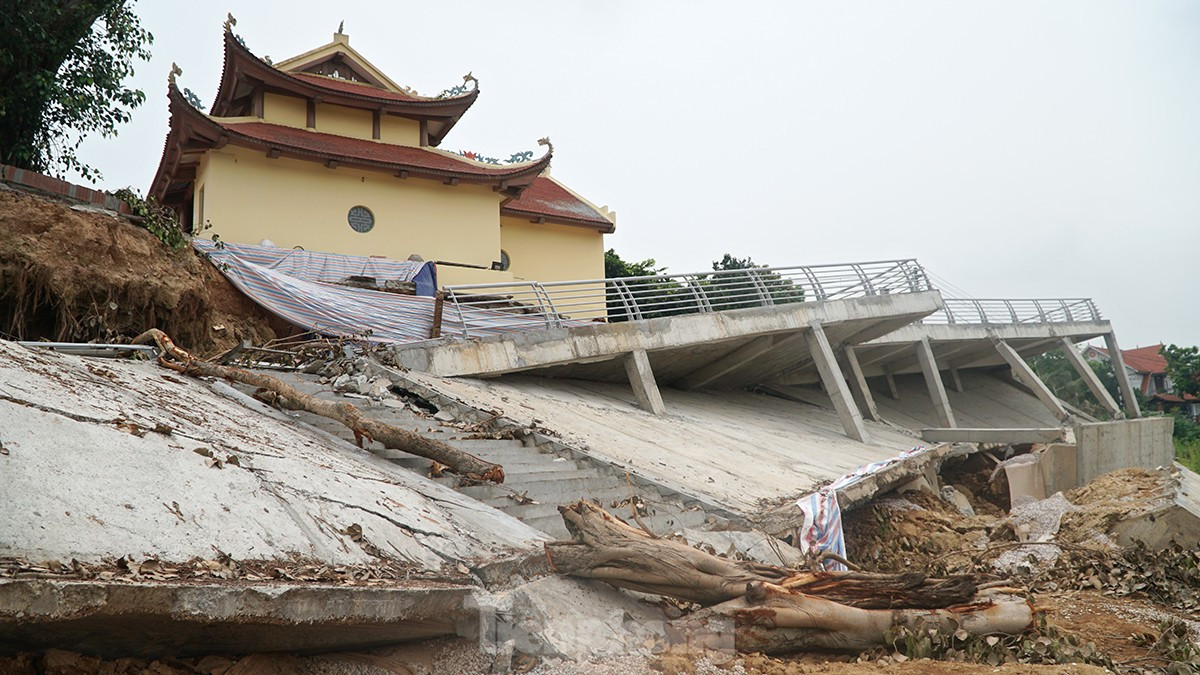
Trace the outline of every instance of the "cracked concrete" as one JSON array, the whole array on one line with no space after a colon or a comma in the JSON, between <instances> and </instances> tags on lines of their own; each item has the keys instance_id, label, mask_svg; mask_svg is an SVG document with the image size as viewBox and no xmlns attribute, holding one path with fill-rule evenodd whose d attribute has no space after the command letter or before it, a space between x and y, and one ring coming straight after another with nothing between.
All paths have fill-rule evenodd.
<instances>
[{"instance_id":1,"label":"cracked concrete","mask_svg":"<svg viewBox=\"0 0 1200 675\"><path fill-rule=\"evenodd\" d=\"M436 569L448 562L463 561L470 565L492 559L527 556L546 536L499 512L416 474L392 468L350 445L213 392L202 383L169 372L154 364L87 359L0 343L0 439L9 454L0 456L0 502L0 555L45 559L93 561L127 554L175 561L214 557L218 550L239 559L268 559L297 554L335 564L361 564L380 554L400 562ZM344 533L353 524L361 527L361 542Z\"/></svg>"}]
</instances>

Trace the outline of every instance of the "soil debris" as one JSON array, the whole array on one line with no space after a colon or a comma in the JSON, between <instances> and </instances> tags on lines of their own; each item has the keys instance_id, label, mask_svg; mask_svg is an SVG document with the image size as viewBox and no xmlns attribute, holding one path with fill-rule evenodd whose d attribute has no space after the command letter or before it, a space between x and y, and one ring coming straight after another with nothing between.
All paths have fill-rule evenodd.
<instances>
[{"instance_id":1,"label":"soil debris","mask_svg":"<svg viewBox=\"0 0 1200 675\"><path fill-rule=\"evenodd\" d=\"M110 214L74 210L64 203L17 191L0 191L0 332L21 340L125 342L153 325L177 336L181 343L199 351L228 347L245 338L259 344L276 337L276 330L289 330L283 323L273 320L229 283L211 264L197 256L189 247L173 253L148 232Z\"/></svg>"}]
</instances>

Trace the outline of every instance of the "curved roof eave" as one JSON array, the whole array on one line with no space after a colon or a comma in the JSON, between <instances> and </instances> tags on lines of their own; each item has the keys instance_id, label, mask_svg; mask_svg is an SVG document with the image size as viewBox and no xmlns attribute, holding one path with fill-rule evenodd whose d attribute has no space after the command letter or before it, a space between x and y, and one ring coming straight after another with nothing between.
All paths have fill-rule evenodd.
<instances>
[{"instance_id":1,"label":"curved roof eave","mask_svg":"<svg viewBox=\"0 0 1200 675\"><path fill-rule=\"evenodd\" d=\"M222 115L232 100L238 75L249 75L269 84L294 92L307 98L319 98L334 103L352 104L356 103L369 104L361 106L417 117L436 118L445 125L439 134L431 134L430 143L436 146L476 100L480 90L477 86L467 93L457 97L437 98L400 98L359 94L328 87L295 77L265 62L240 43L228 28L224 35L224 64L217 95L210 109L217 115Z\"/></svg>"},{"instance_id":2,"label":"curved roof eave","mask_svg":"<svg viewBox=\"0 0 1200 675\"><path fill-rule=\"evenodd\" d=\"M190 139L193 129L199 127L209 132L209 141L215 147L221 147L226 143L268 151L277 149L284 154L302 159L332 161L341 165L392 171L407 171L411 176L441 179L457 179L464 182L493 185L497 190L514 197L529 183L544 171L552 159L552 150L537 161L507 170L487 170L483 172L457 171L397 162L388 162L332 153L327 153L275 143L238 132L235 125L221 124L189 104L172 80L168 88L170 119L170 131L165 143L163 155L150 192L160 200L165 196L173 174L172 155L180 145ZM420 149L431 154L437 151ZM189 137L180 139L181 134Z\"/></svg>"}]
</instances>

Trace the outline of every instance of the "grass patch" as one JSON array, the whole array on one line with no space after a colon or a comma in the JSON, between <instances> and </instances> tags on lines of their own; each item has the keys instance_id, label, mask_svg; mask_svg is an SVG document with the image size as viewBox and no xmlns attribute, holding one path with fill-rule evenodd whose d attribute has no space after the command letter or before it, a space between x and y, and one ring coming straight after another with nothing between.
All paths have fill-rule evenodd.
<instances>
[{"instance_id":1,"label":"grass patch","mask_svg":"<svg viewBox=\"0 0 1200 675\"><path fill-rule=\"evenodd\" d=\"M1174 439L1176 460L1181 464L1194 471L1200 472L1200 441L1186 441L1178 439Z\"/></svg>"}]
</instances>

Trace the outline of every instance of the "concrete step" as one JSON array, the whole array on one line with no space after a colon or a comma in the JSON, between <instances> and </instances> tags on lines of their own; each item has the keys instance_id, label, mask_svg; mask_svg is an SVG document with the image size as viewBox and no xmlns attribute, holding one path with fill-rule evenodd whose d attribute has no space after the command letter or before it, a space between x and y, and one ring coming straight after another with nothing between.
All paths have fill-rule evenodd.
<instances>
[{"instance_id":1,"label":"concrete step","mask_svg":"<svg viewBox=\"0 0 1200 675\"><path fill-rule=\"evenodd\" d=\"M546 475L558 473L564 471L587 470L595 474L599 473L582 463L570 460L557 460L544 455L537 459L526 462L518 462L508 461L503 464L507 475Z\"/></svg>"},{"instance_id":2,"label":"concrete step","mask_svg":"<svg viewBox=\"0 0 1200 675\"><path fill-rule=\"evenodd\" d=\"M558 486L567 481L588 480L599 478L595 472L589 469L584 470L565 468L560 471L533 473L511 473L506 472L504 485L519 492L524 491L531 486L552 483Z\"/></svg>"},{"instance_id":3,"label":"concrete step","mask_svg":"<svg viewBox=\"0 0 1200 675\"><path fill-rule=\"evenodd\" d=\"M562 540L566 540L571 538L570 534L559 515L555 514L556 515L537 518L524 521L527 525L532 527L548 534L556 539Z\"/></svg>"},{"instance_id":4,"label":"concrete step","mask_svg":"<svg viewBox=\"0 0 1200 675\"><path fill-rule=\"evenodd\" d=\"M620 492L610 479L588 477L568 480L542 481L520 484L518 490L511 486L480 485L463 488L459 491L493 506L499 507L511 502L506 496L513 492L522 493L538 502L559 504L572 502L582 498L590 498L594 496L601 500L619 498Z\"/></svg>"},{"instance_id":5,"label":"concrete step","mask_svg":"<svg viewBox=\"0 0 1200 675\"><path fill-rule=\"evenodd\" d=\"M519 504L515 501L509 500L510 506L497 507L502 511L513 517L523 521L533 518L538 518L548 516L559 516L558 505L545 503L523 504Z\"/></svg>"}]
</instances>

